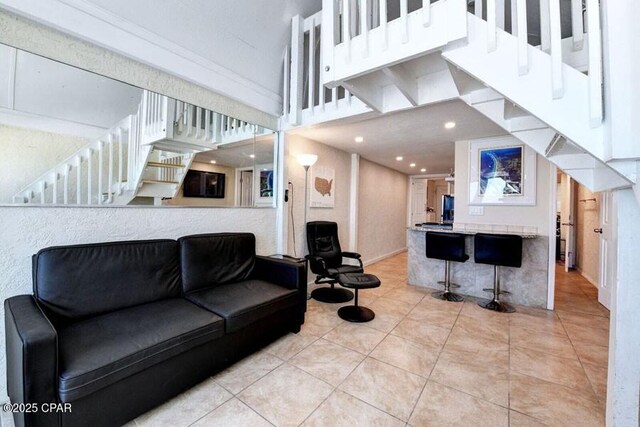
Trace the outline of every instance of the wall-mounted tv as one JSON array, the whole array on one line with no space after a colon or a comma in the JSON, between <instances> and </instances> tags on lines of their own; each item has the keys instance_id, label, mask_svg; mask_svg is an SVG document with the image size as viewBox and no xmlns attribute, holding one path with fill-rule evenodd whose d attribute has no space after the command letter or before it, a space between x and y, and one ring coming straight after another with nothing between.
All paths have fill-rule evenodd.
<instances>
[{"instance_id":1,"label":"wall-mounted tv","mask_svg":"<svg viewBox=\"0 0 640 427\"><path fill-rule=\"evenodd\" d=\"M186 197L209 198L225 198L225 181L226 175L223 173L199 171L195 170L189 170L184 180L183 187L183 196Z\"/></svg>"}]
</instances>

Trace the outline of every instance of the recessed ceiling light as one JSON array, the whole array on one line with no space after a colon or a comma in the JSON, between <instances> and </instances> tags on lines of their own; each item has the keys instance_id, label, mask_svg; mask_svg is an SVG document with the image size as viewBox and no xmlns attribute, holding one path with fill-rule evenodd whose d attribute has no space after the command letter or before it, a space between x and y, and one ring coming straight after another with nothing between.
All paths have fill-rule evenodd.
<instances>
[{"instance_id":1,"label":"recessed ceiling light","mask_svg":"<svg viewBox=\"0 0 640 427\"><path fill-rule=\"evenodd\" d=\"M416 164L415 163L411 163L409 166L412 168L416 166Z\"/></svg>"},{"instance_id":2,"label":"recessed ceiling light","mask_svg":"<svg viewBox=\"0 0 640 427\"><path fill-rule=\"evenodd\" d=\"M254 154L250 154L250 156L249 157L253 159L255 158L255 155Z\"/></svg>"},{"instance_id":3,"label":"recessed ceiling light","mask_svg":"<svg viewBox=\"0 0 640 427\"><path fill-rule=\"evenodd\" d=\"M396 159L398 161L402 161L403 159L403 157L401 156L397 156Z\"/></svg>"},{"instance_id":4,"label":"recessed ceiling light","mask_svg":"<svg viewBox=\"0 0 640 427\"><path fill-rule=\"evenodd\" d=\"M426 168L422 168L420 171L424 173L425 171L426 173Z\"/></svg>"},{"instance_id":5,"label":"recessed ceiling light","mask_svg":"<svg viewBox=\"0 0 640 427\"><path fill-rule=\"evenodd\" d=\"M362 143L364 140L365 139L361 136L356 136L354 139L355 142L358 143Z\"/></svg>"},{"instance_id":6,"label":"recessed ceiling light","mask_svg":"<svg viewBox=\"0 0 640 427\"><path fill-rule=\"evenodd\" d=\"M453 129L456 125L457 124L453 121L449 121L444 124L444 127L447 129Z\"/></svg>"},{"instance_id":7,"label":"recessed ceiling light","mask_svg":"<svg viewBox=\"0 0 640 427\"><path fill-rule=\"evenodd\" d=\"M210 163L212 164L216 164L217 163L216 160L211 160Z\"/></svg>"}]
</instances>

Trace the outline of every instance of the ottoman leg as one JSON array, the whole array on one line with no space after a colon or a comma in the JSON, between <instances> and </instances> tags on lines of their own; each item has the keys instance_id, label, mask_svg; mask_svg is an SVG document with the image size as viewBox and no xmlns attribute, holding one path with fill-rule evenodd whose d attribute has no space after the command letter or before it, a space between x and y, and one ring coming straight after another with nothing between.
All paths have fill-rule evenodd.
<instances>
[{"instance_id":1,"label":"ottoman leg","mask_svg":"<svg viewBox=\"0 0 640 427\"><path fill-rule=\"evenodd\" d=\"M345 320L352 322L358 322L358 323L370 321L374 319L375 313L371 309L364 307L358 305L358 290L356 287L355 292L354 305L347 306L341 307L338 311L339 317Z\"/></svg>"}]
</instances>

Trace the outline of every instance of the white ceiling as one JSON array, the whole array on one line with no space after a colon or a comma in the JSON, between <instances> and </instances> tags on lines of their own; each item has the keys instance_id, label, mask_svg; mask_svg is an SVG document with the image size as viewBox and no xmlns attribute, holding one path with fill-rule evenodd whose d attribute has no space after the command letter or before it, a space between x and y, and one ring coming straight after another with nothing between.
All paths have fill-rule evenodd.
<instances>
[{"instance_id":1,"label":"white ceiling","mask_svg":"<svg viewBox=\"0 0 640 427\"><path fill-rule=\"evenodd\" d=\"M291 34L291 18L297 14L307 17L321 10L322 0L237 0L227 1L191 0L187 2L179 0L86 0L103 9L182 47L186 50L213 62L281 97L283 58L285 47L290 44Z\"/></svg>"},{"instance_id":2,"label":"white ceiling","mask_svg":"<svg viewBox=\"0 0 640 427\"><path fill-rule=\"evenodd\" d=\"M407 174L420 174L420 168L426 168L426 174L448 173L454 166L454 141L502 135L507 133L462 101L456 100L349 123L337 124L324 124L317 127L298 130L291 132L351 153L358 153L364 158ZM450 130L444 129L444 122L456 121L456 127ZM355 136L364 136L364 142L359 144L354 141ZM403 161L396 161L396 156L403 156ZM409 167L410 163L417 164L414 168Z\"/></svg>"}]
</instances>

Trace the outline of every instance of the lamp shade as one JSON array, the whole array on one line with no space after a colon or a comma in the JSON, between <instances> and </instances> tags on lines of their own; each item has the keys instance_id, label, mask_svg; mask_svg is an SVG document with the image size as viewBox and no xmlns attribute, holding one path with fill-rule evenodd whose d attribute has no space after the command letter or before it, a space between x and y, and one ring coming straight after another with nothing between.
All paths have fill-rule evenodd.
<instances>
[{"instance_id":1,"label":"lamp shade","mask_svg":"<svg viewBox=\"0 0 640 427\"><path fill-rule=\"evenodd\" d=\"M315 164L318 159L318 156L314 154L298 154L297 157L298 162L303 166L307 167L312 165Z\"/></svg>"}]
</instances>

